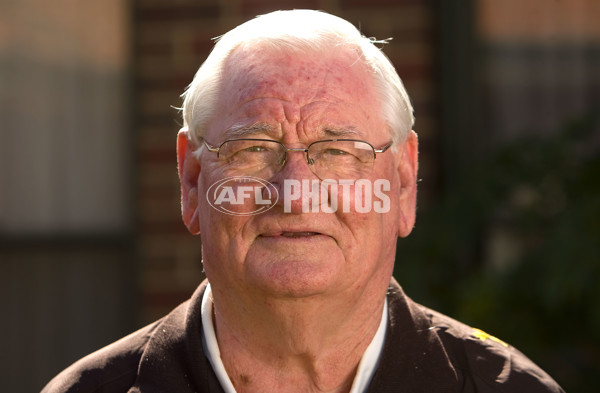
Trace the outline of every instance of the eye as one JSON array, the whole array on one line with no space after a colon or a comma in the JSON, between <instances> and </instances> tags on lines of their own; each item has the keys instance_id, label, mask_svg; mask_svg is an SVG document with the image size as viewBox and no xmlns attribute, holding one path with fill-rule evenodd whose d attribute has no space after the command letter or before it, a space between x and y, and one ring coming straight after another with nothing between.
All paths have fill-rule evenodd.
<instances>
[{"instance_id":1,"label":"eye","mask_svg":"<svg viewBox=\"0 0 600 393\"><path fill-rule=\"evenodd\" d=\"M264 146L257 145L253 145L253 146L246 147L246 148L242 150L245 152L251 152L249 153L256 152L264 152L270 150Z\"/></svg>"},{"instance_id":2,"label":"eye","mask_svg":"<svg viewBox=\"0 0 600 393\"><path fill-rule=\"evenodd\" d=\"M344 150L332 148L330 148L326 150L323 153L328 155L339 156L347 155L352 154Z\"/></svg>"},{"instance_id":3,"label":"eye","mask_svg":"<svg viewBox=\"0 0 600 393\"><path fill-rule=\"evenodd\" d=\"M278 145L275 143L270 141L252 140L234 140L228 142L228 148L232 154L253 155L258 155L269 154L278 150Z\"/></svg>"}]
</instances>

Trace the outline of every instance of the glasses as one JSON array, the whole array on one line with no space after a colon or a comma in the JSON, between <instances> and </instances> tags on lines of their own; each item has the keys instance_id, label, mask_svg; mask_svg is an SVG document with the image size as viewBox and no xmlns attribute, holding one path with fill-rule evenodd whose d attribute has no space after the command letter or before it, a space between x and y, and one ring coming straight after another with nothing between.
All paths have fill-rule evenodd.
<instances>
[{"instance_id":1,"label":"glasses","mask_svg":"<svg viewBox=\"0 0 600 393\"><path fill-rule=\"evenodd\" d=\"M361 140L347 139L336 139L315 141L306 148L288 148L280 142L266 139L234 139L227 140L217 147L212 146L205 141L204 143L209 151L217 153L217 157L222 163L227 176L253 176L265 179L269 179L282 169L286 162L288 152L304 152L310 169L320 180L331 179L358 179L367 175L371 170L377 153L382 153L389 149L393 142L390 142L378 150L369 143Z\"/></svg>"}]
</instances>

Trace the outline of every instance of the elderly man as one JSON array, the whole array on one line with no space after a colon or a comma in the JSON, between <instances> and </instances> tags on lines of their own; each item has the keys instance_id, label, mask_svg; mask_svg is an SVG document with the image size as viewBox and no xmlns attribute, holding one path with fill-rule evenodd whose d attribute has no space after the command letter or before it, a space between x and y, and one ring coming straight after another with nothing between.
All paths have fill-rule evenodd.
<instances>
[{"instance_id":1,"label":"elderly man","mask_svg":"<svg viewBox=\"0 0 600 393\"><path fill-rule=\"evenodd\" d=\"M207 276L190 300L159 321L75 363L47 385L44 392L378 392L561 392L561 388L546 374L515 349L493 337L412 302L392 278L397 238L409 235L415 220L417 165L417 143L410 101L392 65L377 47L345 20L317 11L274 12L245 23L222 36L184 95L184 127L177 137L183 220L190 232L201 236L204 268Z\"/></svg>"}]
</instances>

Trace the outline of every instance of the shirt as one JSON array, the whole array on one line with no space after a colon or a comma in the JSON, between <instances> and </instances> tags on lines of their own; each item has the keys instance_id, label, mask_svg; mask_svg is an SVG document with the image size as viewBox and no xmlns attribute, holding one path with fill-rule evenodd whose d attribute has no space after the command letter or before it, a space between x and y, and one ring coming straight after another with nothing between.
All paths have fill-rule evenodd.
<instances>
[{"instance_id":1,"label":"shirt","mask_svg":"<svg viewBox=\"0 0 600 393\"><path fill-rule=\"evenodd\" d=\"M564 393L560 386L546 373L515 348L494 337L417 303L406 296L397 282L392 279L387 292L388 315L384 344L375 370L364 393L501 393L516 392L539 393ZM226 393L206 355L202 344L203 328L201 310L202 298L208 284L205 280L197 289L192 297L163 318L100 350L81 359L63 371L47 384L41 393Z\"/></svg>"}]
</instances>

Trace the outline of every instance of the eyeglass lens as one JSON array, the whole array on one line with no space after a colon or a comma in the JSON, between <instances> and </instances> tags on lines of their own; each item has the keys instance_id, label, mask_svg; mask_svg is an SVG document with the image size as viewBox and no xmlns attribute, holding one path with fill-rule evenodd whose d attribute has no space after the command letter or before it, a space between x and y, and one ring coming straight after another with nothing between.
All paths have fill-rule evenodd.
<instances>
[{"instance_id":1,"label":"eyeglass lens","mask_svg":"<svg viewBox=\"0 0 600 393\"><path fill-rule=\"evenodd\" d=\"M321 179L357 179L364 175L372 166L375 156L373 146L363 141L343 140L335 141L319 141L310 145L306 154L307 161L314 174ZM222 164L227 176L256 176L267 180L281 170L286 161L286 154L294 154L294 152L288 152L284 145L276 141L253 139L226 140L219 148L218 157Z\"/></svg>"}]
</instances>

